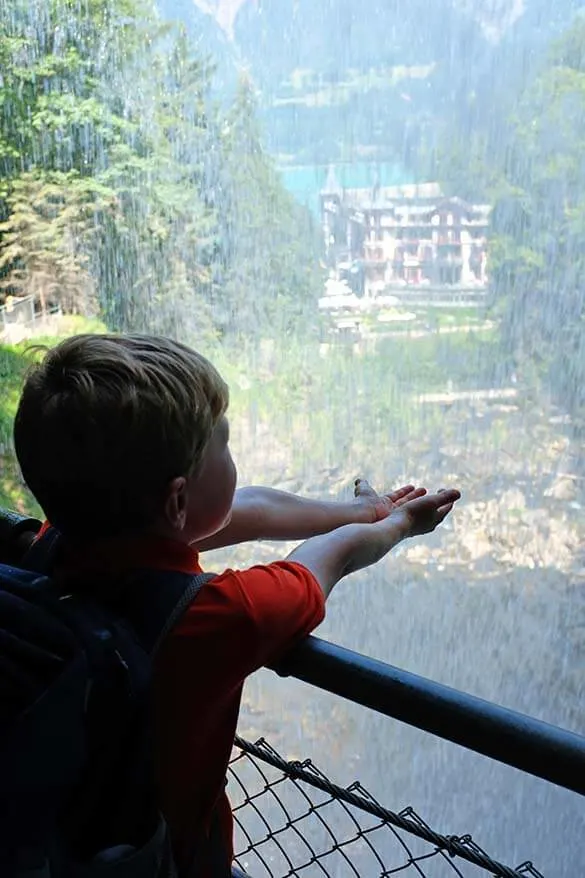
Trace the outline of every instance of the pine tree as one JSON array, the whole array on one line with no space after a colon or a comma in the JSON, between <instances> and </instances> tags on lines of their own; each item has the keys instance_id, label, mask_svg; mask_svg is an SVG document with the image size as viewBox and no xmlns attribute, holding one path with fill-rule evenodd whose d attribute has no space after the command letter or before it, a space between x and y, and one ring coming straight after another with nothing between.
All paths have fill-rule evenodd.
<instances>
[{"instance_id":1,"label":"pine tree","mask_svg":"<svg viewBox=\"0 0 585 878\"><path fill-rule=\"evenodd\" d=\"M41 312L46 315L48 305L53 303L63 308L67 313L94 313L97 305L93 280L88 271L87 247L95 228L93 217L98 205L107 205L111 200L111 193L99 187L91 178L80 178L76 172L40 172L30 171L15 179L6 200L9 212L8 219L0 225L1 246L0 253L0 271L6 274L0 287L6 294L33 295L38 299Z\"/></svg>"},{"instance_id":2,"label":"pine tree","mask_svg":"<svg viewBox=\"0 0 585 878\"><path fill-rule=\"evenodd\" d=\"M247 77L242 77L234 105L227 119L224 144L225 160L223 196L220 217L225 269L222 285L221 304L223 308L222 320L227 330L272 335L307 327L307 312L315 308L322 281L319 269L317 235L310 216L285 190L272 162L263 152L252 84Z\"/></svg>"},{"instance_id":3,"label":"pine tree","mask_svg":"<svg viewBox=\"0 0 585 878\"><path fill-rule=\"evenodd\" d=\"M209 336L238 330L253 335L297 328L319 293L315 234L308 217L288 195L262 147L251 86L244 80L233 108L225 115L209 98L212 67L195 53L184 33L157 21L148 0L87 0L83 5L69 0L0 0L0 244L0 292L34 293L42 311L53 301L67 310L97 306L110 327L121 330L144 329Z\"/></svg>"},{"instance_id":4,"label":"pine tree","mask_svg":"<svg viewBox=\"0 0 585 878\"><path fill-rule=\"evenodd\" d=\"M116 192L106 187L99 178L109 165L117 148L128 143L136 127L129 122L125 108L123 81L129 60L138 56L139 44L146 39L144 28L130 26L141 21L145 6L137 0L90 0L83 9L67 0L13 0L0 6L0 60L3 68L0 83L0 262L3 289L35 293L43 311L49 298L71 310L93 301L93 284L88 273L88 250L92 237L92 221L116 202Z\"/></svg>"}]
</instances>

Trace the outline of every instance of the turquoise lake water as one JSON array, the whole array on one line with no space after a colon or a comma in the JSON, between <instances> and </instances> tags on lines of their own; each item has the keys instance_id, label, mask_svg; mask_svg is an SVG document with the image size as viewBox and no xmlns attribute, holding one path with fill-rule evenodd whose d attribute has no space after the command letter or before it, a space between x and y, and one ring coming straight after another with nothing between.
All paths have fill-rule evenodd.
<instances>
[{"instance_id":1,"label":"turquoise lake water","mask_svg":"<svg viewBox=\"0 0 585 878\"><path fill-rule=\"evenodd\" d=\"M416 183L416 179L398 164L366 162L349 162L332 165L337 179L342 188L371 188L377 183L381 186L392 186ZM317 214L319 209L319 193L326 182L329 165L313 165L279 168L285 187L299 200Z\"/></svg>"}]
</instances>

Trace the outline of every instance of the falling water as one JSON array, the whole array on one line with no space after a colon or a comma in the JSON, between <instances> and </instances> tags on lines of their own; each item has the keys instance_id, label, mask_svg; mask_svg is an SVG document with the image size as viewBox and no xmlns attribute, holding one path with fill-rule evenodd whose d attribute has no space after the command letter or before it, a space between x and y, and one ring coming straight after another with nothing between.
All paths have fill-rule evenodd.
<instances>
[{"instance_id":1,"label":"falling water","mask_svg":"<svg viewBox=\"0 0 585 878\"><path fill-rule=\"evenodd\" d=\"M311 496L348 499L356 475L382 489L412 481L433 488L453 484L464 493L460 506L439 533L405 544L374 569L347 579L334 592L320 634L361 652L584 734L585 584L583 562L585 479L583 460L585 181L581 151L585 122L585 22L573 0L376 0L369 7L343 0L160 0L156 17L147 2L0 2L0 171L2 295L33 295L41 306L105 319L109 326L171 332L209 353L231 383L232 443L242 482L268 484ZM444 833L470 833L496 857L511 864L531 859L547 877L576 878L585 860L582 802L578 797L309 688L262 671L246 685L241 733L266 736L291 758L310 756L342 785L359 780L395 811L409 804ZM480 216L489 207L489 235L472 245L487 250L487 276L462 275L465 252L457 238L433 239L433 212ZM391 216L391 201L425 208L389 258L384 254L391 233L375 216ZM214 554L207 567L278 558L290 547L261 545ZM322 193L334 186L338 216L351 208L353 225L327 226ZM445 249L432 281L422 267L424 241ZM431 199L409 202L408 188L433 183ZM160 30L166 19L181 19L187 32ZM325 295L327 277L344 308Z\"/></svg>"}]
</instances>

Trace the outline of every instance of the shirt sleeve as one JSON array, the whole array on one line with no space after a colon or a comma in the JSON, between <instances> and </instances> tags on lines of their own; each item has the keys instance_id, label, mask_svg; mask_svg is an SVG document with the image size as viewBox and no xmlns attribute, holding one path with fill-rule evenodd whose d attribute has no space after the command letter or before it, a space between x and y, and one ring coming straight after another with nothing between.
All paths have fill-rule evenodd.
<instances>
[{"instance_id":1,"label":"shirt sleeve","mask_svg":"<svg viewBox=\"0 0 585 878\"><path fill-rule=\"evenodd\" d=\"M212 662L216 670L222 669L223 684L229 687L238 685L252 672L265 665L273 663L297 642L306 636L321 623L325 615L325 601L323 591L312 573L300 563L282 561L241 571L228 570L205 585L171 635L172 640L195 639L197 643L197 653Z\"/></svg>"}]
</instances>

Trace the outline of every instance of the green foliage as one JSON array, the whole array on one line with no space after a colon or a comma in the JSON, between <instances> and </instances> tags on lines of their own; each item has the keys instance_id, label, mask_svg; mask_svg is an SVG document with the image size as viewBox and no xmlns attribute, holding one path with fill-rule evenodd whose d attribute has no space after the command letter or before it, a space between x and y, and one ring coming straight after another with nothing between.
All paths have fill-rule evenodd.
<instances>
[{"instance_id":1,"label":"green foliage","mask_svg":"<svg viewBox=\"0 0 585 878\"><path fill-rule=\"evenodd\" d=\"M255 100L251 83L244 77L240 83L237 97L226 123L224 180L222 205L219 215L221 241L225 242L223 254L227 270L218 293L218 301L226 328L244 334L255 333L259 326L270 326L286 333L296 325L311 325L310 312L315 310L314 291L323 285L318 260L318 236L310 214L296 204L292 196L285 191L274 167L263 151L255 113Z\"/></svg>"},{"instance_id":2,"label":"green foliage","mask_svg":"<svg viewBox=\"0 0 585 878\"><path fill-rule=\"evenodd\" d=\"M262 151L250 101L239 99L233 109L221 112L210 99L211 65L197 54L182 31L160 23L149 0L93 0L81 5L68 0L0 2L0 295L33 294L41 310L57 302L65 312L93 313L97 307L112 329L148 329L209 339L232 329L234 313L247 332L272 334L277 326L298 329L304 303L319 295L318 255L313 234Z\"/></svg>"},{"instance_id":3,"label":"green foliage","mask_svg":"<svg viewBox=\"0 0 585 878\"><path fill-rule=\"evenodd\" d=\"M88 271L86 250L95 232L94 215L99 206L112 202L112 194L93 179L81 177L76 171L41 172L33 170L15 178L5 201L8 211L8 219L0 225L1 246L0 253L0 272L5 272L5 280L0 284L0 288L11 294L36 296L44 314L50 301L55 299L69 313L89 313L95 309L94 282Z\"/></svg>"},{"instance_id":4,"label":"green foliage","mask_svg":"<svg viewBox=\"0 0 585 878\"><path fill-rule=\"evenodd\" d=\"M548 64L521 97L514 127L515 139L503 172L510 186L510 196L497 202L494 221L493 272L497 292L504 301L505 330L511 346L524 356L540 364L549 384L577 419L585 415L585 296L583 288L585 265L583 234L585 227L585 71L582 61L585 50L585 24L579 18L574 27L554 47Z\"/></svg>"},{"instance_id":5,"label":"green foliage","mask_svg":"<svg viewBox=\"0 0 585 878\"><path fill-rule=\"evenodd\" d=\"M450 150L449 161L443 161L443 173L465 192L476 186L476 192L494 205L489 253L489 269L497 311L501 315L505 348L519 367L539 375L558 400L582 426L585 413L585 249L583 245L585 221L585 18L578 17L571 28L554 42L538 68L532 65L530 77L516 93L509 86L505 101L507 117L497 117L495 123L474 135L466 152Z\"/></svg>"},{"instance_id":6,"label":"green foliage","mask_svg":"<svg viewBox=\"0 0 585 878\"><path fill-rule=\"evenodd\" d=\"M30 362L27 356L21 348L5 346L0 346L0 384L2 391L0 402L0 506L38 514L38 507L22 483L12 449L12 424L25 371Z\"/></svg>"}]
</instances>

